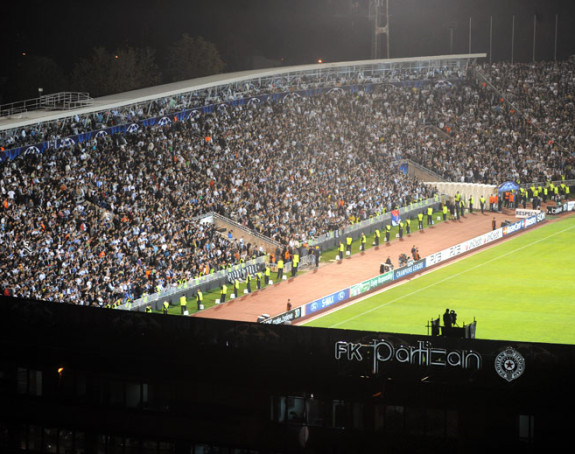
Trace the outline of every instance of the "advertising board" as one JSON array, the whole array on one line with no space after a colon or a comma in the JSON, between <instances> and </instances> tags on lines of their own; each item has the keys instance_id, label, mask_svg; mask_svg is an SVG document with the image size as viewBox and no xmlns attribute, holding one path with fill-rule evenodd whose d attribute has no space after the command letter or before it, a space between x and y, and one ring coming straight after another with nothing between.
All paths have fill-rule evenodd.
<instances>
[{"instance_id":1,"label":"advertising board","mask_svg":"<svg viewBox=\"0 0 575 454\"><path fill-rule=\"evenodd\" d=\"M540 213L540 210L520 209L516 209L515 213L515 217L520 218L525 218L530 217L536 215Z\"/></svg>"},{"instance_id":2,"label":"advertising board","mask_svg":"<svg viewBox=\"0 0 575 454\"><path fill-rule=\"evenodd\" d=\"M392 279L396 280L406 276L412 274L425 268L426 268L425 259L413 263L412 265L393 270L394 275Z\"/></svg>"},{"instance_id":3,"label":"advertising board","mask_svg":"<svg viewBox=\"0 0 575 454\"><path fill-rule=\"evenodd\" d=\"M341 302L349 298L350 294L350 289L346 288L325 297L316 300L306 305L306 310L305 314L308 315L326 308Z\"/></svg>"},{"instance_id":4,"label":"advertising board","mask_svg":"<svg viewBox=\"0 0 575 454\"><path fill-rule=\"evenodd\" d=\"M393 280L394 274L392 270L388 272L380 275L362 282L362 283L351 286L350 291L350 297L354 297L371 290L379 287Z\"/></svg>"},{"instance_id":5,"label":"advertising board","mask_svg":"<svg viewBox=\"0 0 575 454\"><path fill-rule=\"evenodd\" d=\"M268 324L278 325L279 324L285 324L286 322L290 322L297 319L301 317L302 307L298 307L274 317L268 318L262 321L261 323Z\"/></svg>"}]
</instances>

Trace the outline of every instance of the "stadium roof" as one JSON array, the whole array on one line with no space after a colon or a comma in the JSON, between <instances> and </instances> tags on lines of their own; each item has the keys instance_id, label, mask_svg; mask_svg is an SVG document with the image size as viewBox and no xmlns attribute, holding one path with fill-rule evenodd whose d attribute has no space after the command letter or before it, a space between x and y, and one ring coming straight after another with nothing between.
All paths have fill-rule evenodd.
<instances>
[{"instance_id":1,"label":"stadium roof","mask_svg":"<svg viewBox=\"0 0 575 454\"><path fill-rule=\"evenodd\" d=\"M324 73L361 71L368 68L391 69L398 67L434 66L447 62L463 62L467 63L471 60L484 58L488 55L484 53L376 60L368 60L270 68L220 74L162 85L96 98L91 106L70 110L60 110L56 111L42 110L27 111L12 116L0 117L0 130L7 130L41 123L54 121L76 115L81 115L110 110L163 98L175 96L213 88L243 83L254 80L271 79L278 77L293 77L307 75L320 75Z\"/></svg>"}]
</instances>

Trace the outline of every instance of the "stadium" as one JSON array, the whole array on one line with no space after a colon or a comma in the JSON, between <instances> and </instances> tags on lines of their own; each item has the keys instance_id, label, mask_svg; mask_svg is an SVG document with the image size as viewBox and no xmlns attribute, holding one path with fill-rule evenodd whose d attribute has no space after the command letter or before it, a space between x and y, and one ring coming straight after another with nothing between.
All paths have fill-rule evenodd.
<instances>
[{"instance_id":1,"label":"stadium","mask_svg":"<svg viewBox=\"0 0 575 454\"><path fill-rule=\"evenodd\" d=\"M562 446L573 418L566 404L573 395L570 374L574 367L572 251L575 203L569 200L575 177L572 122L573 61L527 65L486 64L486 53L322 64L225 74L96 99L67 96L43 97L44 108L3 118L1 166L1 376L0 448L3 452L160 453L353 452L476 451L494 446L530 452ZM459 319L441 317L445 308L456 309Z\"/></svg>"}]
</instances>

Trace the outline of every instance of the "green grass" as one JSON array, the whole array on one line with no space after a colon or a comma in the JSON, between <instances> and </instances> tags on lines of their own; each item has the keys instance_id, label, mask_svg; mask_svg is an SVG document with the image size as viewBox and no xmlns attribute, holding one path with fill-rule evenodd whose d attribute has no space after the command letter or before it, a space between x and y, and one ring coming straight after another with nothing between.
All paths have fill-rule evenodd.
<instances>
[{"instance_id":1,"label":"green grass","mask_svg":"<svg viewBox=\"0 0 575 454\"><path fill-rule=\"evenodd\" d=\"M575 217L570 217L516 237L504 243L434 271L430 273L309 322L307 326L427 335L427 321L442 315L446 308L454 309L458 315L458 326L477 320L477 338L552 343L575 344Z\"/></svg>"}]
</instances>

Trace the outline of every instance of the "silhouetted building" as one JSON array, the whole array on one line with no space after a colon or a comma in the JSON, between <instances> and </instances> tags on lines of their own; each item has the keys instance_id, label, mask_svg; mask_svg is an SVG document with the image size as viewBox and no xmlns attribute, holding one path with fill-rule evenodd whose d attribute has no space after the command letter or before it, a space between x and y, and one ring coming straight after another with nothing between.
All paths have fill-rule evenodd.
<instances>
[{"instance_id":1,"label":"silhouetted building","mask_svg":"<svg viewBox=\"0 0 575 454\"><path fill-rule=\"evenodd\" d=\"M569 403L574 395L570 378L575 366L575 348L570 346L407 335L224 321L90 308L3 297L0 302L0 452L109 453L319 453L481 451L495 446L502 449L542 450L562 446L574 421Z\"/></svg>"}]
</instances>

